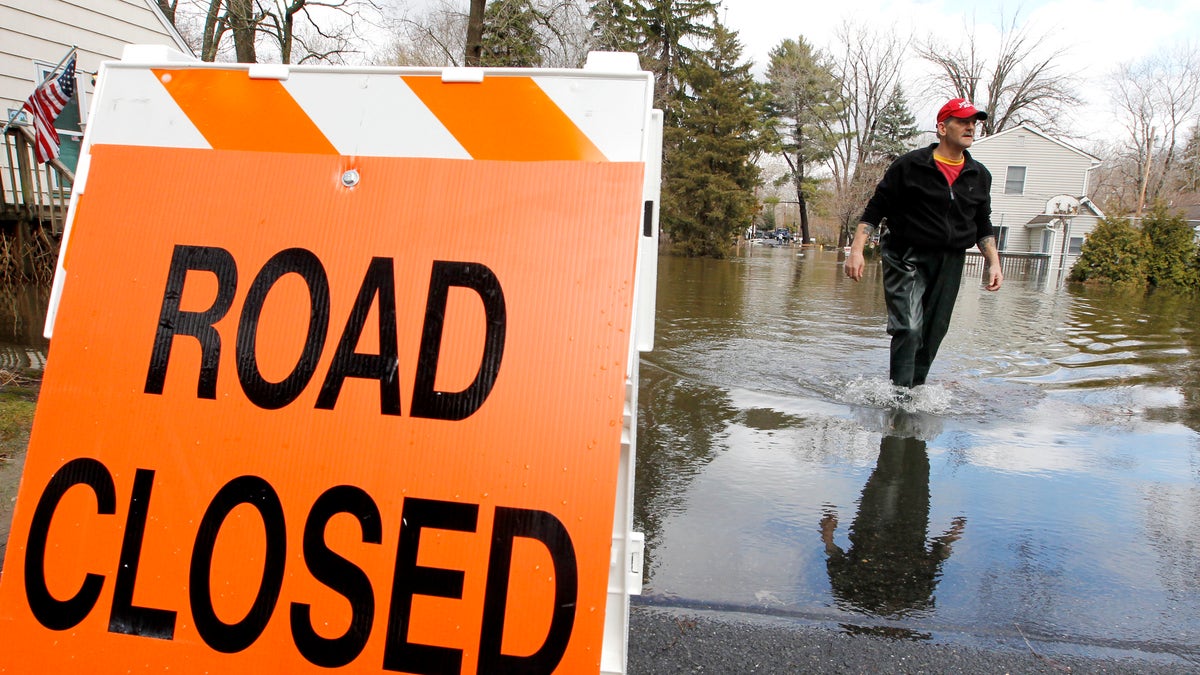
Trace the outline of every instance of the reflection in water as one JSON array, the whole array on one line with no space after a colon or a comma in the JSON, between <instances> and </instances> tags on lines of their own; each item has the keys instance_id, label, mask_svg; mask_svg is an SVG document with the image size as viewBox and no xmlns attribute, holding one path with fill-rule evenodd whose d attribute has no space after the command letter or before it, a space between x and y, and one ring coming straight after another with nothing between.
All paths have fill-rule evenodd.
<instances>
[{"instance_id":1,"label":"reflection in water","mask_svg":"<svg viewBox=\"0 0 1200 675\"><path fill-rule=\"evenodd\" d=\"M653 396L656 405L639 410L639 454L635 469L635 484L640 498L635 502L634 521L647 538L654 539L661 530L661 519L684 494L684 485L713 457L714 437L724 431L722 421L734 413L726 397L696 386L660 369L642 366L641 373L642 396ZM646 551L645 565L653 565L653 549Z\"/></svg>"},{"instance_id":2,"label":"reflection in water","mask_svg":"<svg viewBox=\"0 0 1200 675\"><path fill-rule=\"evenodd\" d=\"M956 516L950 529L929 541L927 534L930 509L929 462L925 440L886 434L881 441L877 464L863 488L857 512L849 531L850 547L844 551L833 541L839 518L831 506L820 521L821 537L827 557L827 568L834 595L839 600L865 612L887 616L900 616L910 611L930 608L942 564L950 555L952 543L961 538L966 522L965 518ZM894 414L901 419L908 417L909 413L900 410ZM902 420L897 426L906 426Z\"/></svg>"},{"instance_id":3,"label":"reflection in water","mask_svg":"<svg viewBox=\"0 0 1200 675\"><path fill-rule=\"evenodd\" d=\"M13 372L43 369L50 342L42 335L49 297L49 288L32 285L0 286L0 369Z\"/></svg>"}]
</instances>

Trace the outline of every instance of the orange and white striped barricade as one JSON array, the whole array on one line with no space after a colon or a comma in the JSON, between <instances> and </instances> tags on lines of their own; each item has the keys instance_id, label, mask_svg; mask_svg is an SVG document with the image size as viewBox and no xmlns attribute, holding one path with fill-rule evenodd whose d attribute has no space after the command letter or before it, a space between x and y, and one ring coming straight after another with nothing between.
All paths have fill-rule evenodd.
<instances>
[{"instance_id":1,"label":"orange and white striped barricade","mask_svg":"<svg viewBox=\"0 0 1200 675\"><path fill-rule=\"evenodd\" d=\"M201 64L160 48L137 47L102 67L89 117L47 326L52 342L0 583L0 672L400 672L405 673L624 672L629 596L641 590L641 539L631 522L638 351L652 347L661 117L652 107L652 80L631 55L594 54L581 70L348 68Z\"/></svg>"}]
</instances>

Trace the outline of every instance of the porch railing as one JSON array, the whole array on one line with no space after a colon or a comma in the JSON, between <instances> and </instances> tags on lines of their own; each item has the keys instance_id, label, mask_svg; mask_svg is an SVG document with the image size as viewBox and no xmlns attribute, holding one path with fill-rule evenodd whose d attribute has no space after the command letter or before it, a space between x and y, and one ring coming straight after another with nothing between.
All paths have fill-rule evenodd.
<instances>
[{"instance_id":1,"label":"porch railing","mask_svg":"<svg viewBox=\"0 0 1200 675\"><path fill-rule=\"evenodd\" d=\"M1001 269L1006 277L1037 278L1045 276L1049 269L1051 254L1044 253L1000 252ZM982 268L984 263L984 257L977 251L967 251L966 264L969 268Z\"/></svg>"},{"instance_id":2,"label":"porch railing","mask_svg":"<svg viewBox=\"0 0 1200 675\"><path fill-rule=\"evenodd\" d=\"M3 133L7 163L0 175L0 220L32 223L56 236L60 234L65 224L71 186L74 180L74 173L57 158L40 167L36 162L33 151L35 139L32 130L26 125L10 124Z\"/></svg>"}]
</instances>

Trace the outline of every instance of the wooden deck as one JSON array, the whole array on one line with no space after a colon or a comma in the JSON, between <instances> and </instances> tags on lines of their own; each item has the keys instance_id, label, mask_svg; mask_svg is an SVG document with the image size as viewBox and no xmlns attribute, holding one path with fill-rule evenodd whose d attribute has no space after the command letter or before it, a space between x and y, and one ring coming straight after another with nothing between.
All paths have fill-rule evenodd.
<instances>
[{"instance_id":1,"label":"wooden deck","mask_svg":"<svg viewBox=\"0 0 1200 675\"><path fill-rule=\"evenodd\" d=\"M6 128L3 135L5 148L4 163L0 164L0 283L10 282L50 281L57 257L58 242L64 228L74 174L57 159L39 167L34 158L32 133L27 127L14 125Z\"/></svg>"}]
</instances>

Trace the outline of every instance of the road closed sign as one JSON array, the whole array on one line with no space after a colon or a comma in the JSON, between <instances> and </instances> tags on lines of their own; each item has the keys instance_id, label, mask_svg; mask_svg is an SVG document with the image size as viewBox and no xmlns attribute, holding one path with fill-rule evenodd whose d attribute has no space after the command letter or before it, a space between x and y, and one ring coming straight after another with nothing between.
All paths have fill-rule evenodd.
<instances>
[{"instance_id":1,"label":"road closed sign","mask_svg":"<svg viewBox=\"0 0 1200 675\"><path fill-rule=\"evenodd\" d=\"M601 670L623 435L629 434L628 396L640 257L655 191L649 75L644 73L267 69L126 61L102 70L59 271L52 342L0 582L0 672L229 672L572 673Z\"/></svg>"}]
</instances>

